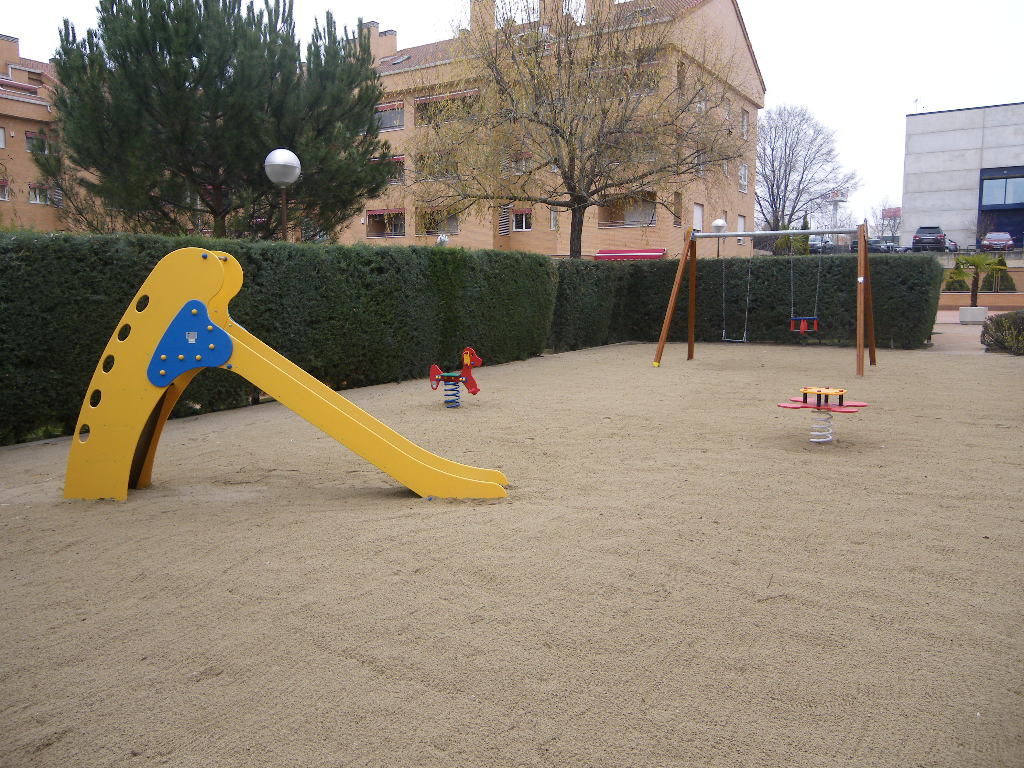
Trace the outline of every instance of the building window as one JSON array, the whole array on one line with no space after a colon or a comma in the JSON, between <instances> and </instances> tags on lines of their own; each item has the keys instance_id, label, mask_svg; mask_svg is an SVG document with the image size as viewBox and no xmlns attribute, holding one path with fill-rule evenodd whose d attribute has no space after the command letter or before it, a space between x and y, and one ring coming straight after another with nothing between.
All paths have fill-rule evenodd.
<instances>
[{"instance_id":1,"label":"building window","mask_svg":"<svg viewBox=\"0 0 1024 768\"><path fill-rule=\"evenodd\" d=\"M0 179L0 201L9 201L9 187L7 179L3 178L5 179Z\"/></svg>"},{"instance_id":2,"label":"building window","mask_svg":"<svg viewBox=\"0 0 1024 768\"><path fill-rule=\"evenodd\" d=\"M699 232L703 231L704 208L703 204L695 203L693 207L693 226L694 232Z\"/></svg>"},{"instance_id":3,"label":"building window","mask_svg":"<svg viewBox=\"0 0 1024 768\"><path fill-rule=\"evenodd\" d=\"M378 127L380 131L385 131L396 130L404 128L404 103L399 102L378 106L377 111Z\"/></svg>"},{"instance_id":4,"label":"building window","mask_svg":"<svg viewBox=\"0 0 1024 768\"><path fill-rule=\"evenodd\" d=\"M479 98L479 91L474 89L451 93L414 98L415 124L420 125L438 123L468 114Z\"/></svg>"},{"instance_id":5,"label":"building window","mask_svg":"<svg viewBox=\"0 0 1024 768\"><path fill-rule=\"evenodd\" d=\"M518 151L510 154L507 159L502 162L502 167L503 175L521 175L531 172L531 166L532 154L524 151Z\"/></svg>"},{"instance_id":6,"label":"building window","mask_svg":"<svg viewBox=\"0 0 1024 768\"><path fill-rule=\"evenodd\" d=\"M37 152L43 154L49 154L49 143L46 138L45 134L29 131L25 131L26 145L26 151L31 152Z\"/></svg>"},{"instance_id":7,"label":"building window","mask_svg":"<svg viewBox=\"0 0 1024 768\"><path fill-rule=\"evenodd\" d=\"M417 235L457 234L459 230L457 214L438 210L417 210L416 231Z\"/></svg>"},{"instance_id":8,"label":"building window","mask_svg":"<svg viewBox=\"0 0 1024 768\"><path fill-rule=\"evenodd\" d=\"M528 24L540 20L540 4L539 0L525 0L525 2L521 2L514 5L509 5L505 11L506 17L502 21L508 22L510 21L516 24Z\"/></svg>"},{"instance_id":9,"label":"building window","mask_svg":"<svg viewBox=\"0 0 1024 768\"><path fill-rule=\"evenodd\" d=\"M513 231L519 232L532 231L532 210L528 209L518 209L512 211L513 217Z\"/></svg>"},{"instance_id":10,"label":"building window","mask_svg":"<svg viewBox=\"0 0 1024 768\"><path fill-rule=\"evenodd\" d=\"M511 229L511 205L507 204L499 206L498 217L498 234L501 236L509 236Z\"/></svg>"},{"instance_id":11,"label":"building window","mask_svg":"<svg viewBox=\"0 0 1024 768\"><path fill-rule=\"evenodd\" d=\"M749 168L747 164L741 164L739 167L739 190L744 193L748 192L748 184Z\"/></svg>"},{"instance_id":12,"label":"building window","mask_svg":"<svg viewBox=\"0 0 1024 768\"><path fill-rule=\"evenodd\" d=\"M982 185L982 205L1017 205L1024 204L1024 177L1010 177L1012 178L984 179Z\"/></svg>"},{"instance_id":13,"label":"building window","mask_svg":"<svg viewBox=\"0 0 1024 768\"><path fill-rule=\"evenodd\" d=\"M443 121L444 117L445 103L438 101L430 101L432 102L418 103L415 106L415 121L416 125L425 125L438 123Z\"/></svg>"},{"instance_id":14,"label":"building window","mask_svg":"<svg viewBox=\"0 0 1024 768\"><path fill-rule=\"evenodd\" d=\"M746 232L746 217L743 215L738 215L737 220L737 231L742 232ZM744 238L742 237L737 238L737 243L741 245L745 244L744 243Z\"/></svg>"},{"instance_id":15,"label":"building window","mask_svg":"<svg viewBox=\"0 0 1024 768\"><path fill-rule=\"evenodd\" d=\"M697 152L695 159L695 171L697 176L701 178L705 177L708 162L707 159L707 153L704 149Z\"/></svg>"},{"instance_id":16,"label":"building window","mask_svg":"<svg viewBox=\"0 0 1024 768\"><path fill-rule=\"evenodd\" d=\"M599 227L644 227L656 225L656 197L654 193L642 193L638 196L611 201L599 209Z\"/></svg>"},{"instance_id":17,"label":"building window","mask_svg":"<svg viewBox=\"0 0 1024 768\"><path fill-rule=\"evenodd\" d=\"M650 71L641 71L631 77L630 92L631 96L648 96L653 94L657 91L658 83L658 77L656 72Z\"/></svg>"},{"instance_id":18,"label":"building window","mask_svg":"<svg viewBox=\"0 0 1024 768\"><path fill-rule=\"evenodd\" d=\"M395 165L396 175L389 179L388 183L394 185L400 185L405 183L405 177L404 156L396 156L391 158L391 160Z\"/></svg>"},{"instance_id":19,"label":"building window","mask_svg":"<svg viewBox=\"0 0 1024 768\"><path fill-rule=\"evenodd\" d=\"M555 208L549 208L549 227L551 231L559 231L559 211Z\"/></svg>"},{"instance_id":20,"label":"building window","mask_svg":"<svg viewBox=\"0 0 1024 768\"><path fill-rule=\"evenodd\" d=\"M728 178L730 171L730 164L728 159L722 161L722 171L724 176Z\"/></svg>"},{"instance_id":21,"label":"building window","mask_svg":"<svg viewBox=\"0 0 1024 768\"><path fill-rule=\"evenodd\" d=\"M0 149L6 148L6 129L4 126L0 126Z\"/></svg>"},{"instance_id":22,"label":"building window","mask_svg":"<svg viewBox=\"0 0 1024 768\"><path fill-rule=\"evenodd\" d=\"M36 204L43 204L47 205L50 203L49 194L49 190L47 186L39 184L29 184L29 191L28 202Z\"/></svg>"},{"instance_id":23,"label":"building window","mask_svg":"<svg viewBox=\"0 0 1024 768\"><path fill-rule=\"evenodd\" d=\"M405 214L404 209L367 210L366 223L366 234L367 238L392 237L405 237Z\"/></svg>"},{"instance_id":24,"label":"building window","mask_svg":"<svg viewBox=\"0 0 1024 768\"><path fill-rule=\"evenodd\" d=\"M750 113L745 109L741 111L741 137L745 139L749 137Z\"/></svg>"},{"instance_id":25,"label":"building window","mask_svg":"<svg viewBox=\"0 0 1024 768\"><path fill-rule=\"evenodd\" d=\"M1024 203L1024 177L1006 178L1006 204L1019 204Z\"/></svg>"},{"instance_id":26,"label":"building window","mask_svg":"<svg viewBox=\"0 0 1024 768\"><path fill-rule=\"evenodd\" d=\"M425 179L442 179L455 177L458 173L458 169L452 154L425 153L416 156L416 169L420 178Z\"/></svg>"}]
</instances>

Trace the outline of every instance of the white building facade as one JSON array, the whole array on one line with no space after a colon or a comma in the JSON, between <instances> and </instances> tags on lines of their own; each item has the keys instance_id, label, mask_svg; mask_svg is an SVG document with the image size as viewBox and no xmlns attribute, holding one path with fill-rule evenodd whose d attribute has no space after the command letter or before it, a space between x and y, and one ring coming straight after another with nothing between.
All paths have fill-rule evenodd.
<instances>
[{"instance_id":1,"label":"white building facade","mask_svg":"<svg viewBox=\"0 0 1024 768\"><path fill-rule=\"evenodd\" d=\"M919 226L941 226L948 237L963 247L976 247L987 231L1009 231L1018 249L1024 241L1024 103L1010 104L907 115L902 210L901 244L908 245Z\"/></svg>"}]
</instances>

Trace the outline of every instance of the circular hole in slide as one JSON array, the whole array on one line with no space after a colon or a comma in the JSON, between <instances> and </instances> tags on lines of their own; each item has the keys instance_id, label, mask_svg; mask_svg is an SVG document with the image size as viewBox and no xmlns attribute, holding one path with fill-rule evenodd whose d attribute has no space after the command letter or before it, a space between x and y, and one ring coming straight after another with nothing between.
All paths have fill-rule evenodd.
<instances>
[{"instance_id":1,"label":"circular hole in slide","mask_svg":"<svg viewBox=\"0 0 1024 768\"><path fill-rule=\"evenodd\" d=\"M101 390L97 389L93 390L90 396L90 405L93 407L97 407L101 400Z\"/></svg>"},{"instance_id":2,"label":"circular hole in slide","mask_svg":"<svg viewBox=\"0 0 1024 768\"><path fill-rule=\"evenodd\" d=\"M141 312L145 310L148 305L150 300L148 295L144 295L139 298L136 304L135 308L137 312Z\"/></svg>"},{"instance_id":3,"label":"circular hole in slide","mask_svg":"<svg viewBox=\"0 0 1024 768\"><path fill-rule=\"evenodd\" d=\"M114 365L115 359L113 355L109 355L103 360L102 369L104 372L108 372L112 369Z\"/></svg>"},{"instance_id":4,"label":"circular hole in slide","mask_svg":"<svg viewBox=\"0 0 1024 768\"><path fill-rule=\"evenodd\" d=\"M90 433L90 429L87 424L83 424L80 429L78 435L79 441L83 443L89 439Z\"/></svg>"},{"instance_id":5,"label":"circular hole in slide","mask_svg":"<svg viewBox=\"0 0 1024 768\"><path fill-rule=\"evenodd\" d=\"M120 341L123 341L127 339L131 332L131 326L125 323L119 330L117 336Z\"/></svg>"}]
</instances>

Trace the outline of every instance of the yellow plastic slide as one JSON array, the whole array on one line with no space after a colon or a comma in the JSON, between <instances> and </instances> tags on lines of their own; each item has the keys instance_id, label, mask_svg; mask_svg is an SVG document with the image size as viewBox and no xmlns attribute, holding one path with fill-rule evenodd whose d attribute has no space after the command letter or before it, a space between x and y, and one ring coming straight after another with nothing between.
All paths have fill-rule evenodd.
<instances>
[{"instance_id":1,"label":"yellow plastic slide","mask_svg":"<svg viewBox=\"0 0 1024 768\"><path fill-rule=\"evenodd\" d=\"M440 457L409 441L288 360L234 322L228 313L228 304L242 287L242 268L230 254L185 247L162 258L142 286L108 344L91 380L71 448L65 482L65 497L126 499L128 489L149 486L159 435L174 405L194 376L205 366L231 369L419 495L447 498L498 498L506 496L507 478L499 471L468 466Z\"/></svg>"}]
</instances>

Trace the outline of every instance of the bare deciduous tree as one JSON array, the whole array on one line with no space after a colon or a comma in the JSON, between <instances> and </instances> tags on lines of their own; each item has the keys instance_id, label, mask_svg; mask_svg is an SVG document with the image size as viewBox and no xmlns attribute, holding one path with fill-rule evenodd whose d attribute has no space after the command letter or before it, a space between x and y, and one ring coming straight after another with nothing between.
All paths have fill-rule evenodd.
<instances>
[{"instance_id":1,"label":"bare deciduous tree","mask_svg":"<svg viewBox=\"0 0 1024 768\"><path fill-rule=\"evenodd\" d=\"M430 125L416 137L414 186L420 203L448 212L515 202L538 204L571 213L569 256L581 256L584 214L592 206L603 206L625 218L649 216L688 183L718 171L723 162L741 156L746 143L729 103L730 58L720 45L653 8L634 4L593 3L584 21L581 9L553 3L534 5L527 0L499 0L497 16L503 24L477 23L458 38L459 52L450 89L461 96L418 105L416 120Z\"/></svg>"},{"instance_id":2,"label":"bare deciduous tree","mask_svg":"<svg viewBox=\"0 0 1024 768\"><path fill-rule=\"evenodd\" d=\"M902 221L901 216L901 207L890 202L888 198L884 198L879 204L871 208L869 212L869 220L870 230L874 236L885 238L894 238L899 235Z\"/></svg>"},{"instance_id":3,"label":"bare deciduous tree","mask_svg":"<svg viewBox=\"0 0 1024 768\"><path fill-rule=\"evenodd\" d=\"M768 109L759 117L758 134L756 195L757 212L762 226L770 230L789 228L806 216L814 219L828 204L829 193L838 189L849 191L856 189L858 183L856 173L844 171L839 162L835 144L834 132L817 121L804 106L787 106Z\"/></svg>"}]
</instances>

